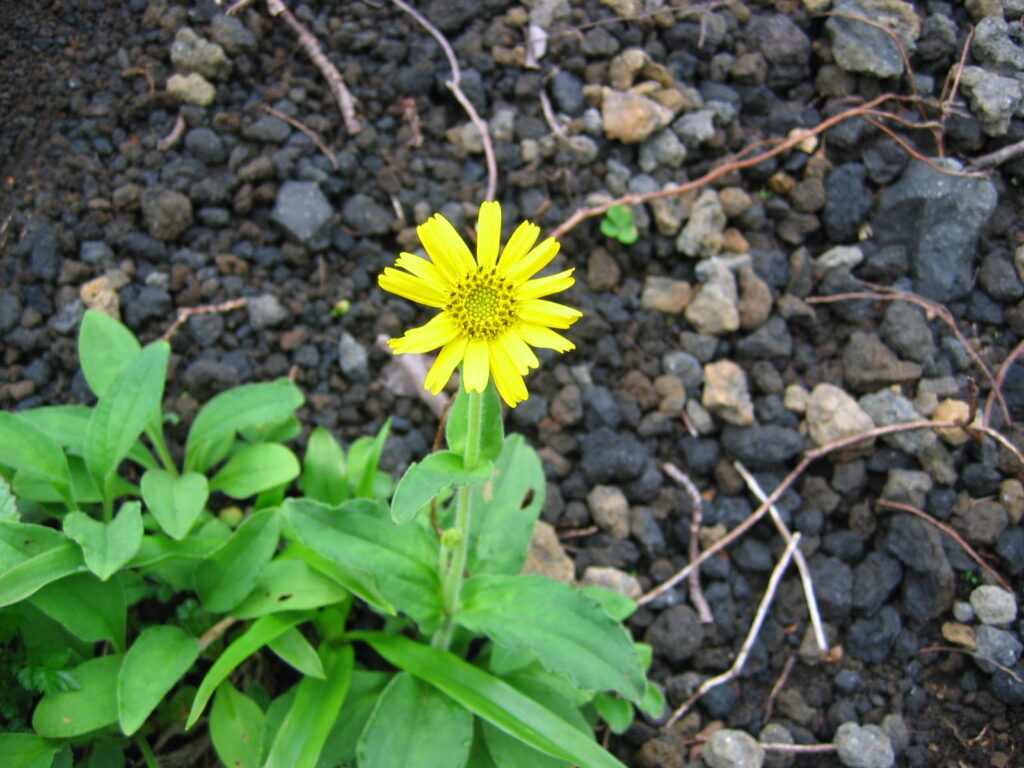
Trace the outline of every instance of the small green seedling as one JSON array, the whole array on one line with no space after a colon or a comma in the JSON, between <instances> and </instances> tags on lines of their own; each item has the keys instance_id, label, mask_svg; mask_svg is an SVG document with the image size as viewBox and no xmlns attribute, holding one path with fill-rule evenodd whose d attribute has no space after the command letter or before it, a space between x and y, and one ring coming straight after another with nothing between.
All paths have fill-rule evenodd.
<instances>
[{"instance_id":1,"label":"small green seedling","mask_svg":"<svg viewBox=\"0 0 1024 768\"><path fill-rule=\"evenodd\" d=\"M330 312L331 316L335 318L341 317L348 313L351 309L351 302L347 299L339 299L333 306Z\"/></svg>"},{"instance_id":2,"label":"small green seedling","mask_svg":"<svg viewBox=\"0 0 1024 768\"><path fill-rule=\"evenodd\" d=\"M600 225L601 232L607 237L615 239L624 245L629 245L634 243L638 240L639 234L634 222L634 215L631 209L623 205L614 205L606 211L605 216Z\"/></svg>"}]
</instances>

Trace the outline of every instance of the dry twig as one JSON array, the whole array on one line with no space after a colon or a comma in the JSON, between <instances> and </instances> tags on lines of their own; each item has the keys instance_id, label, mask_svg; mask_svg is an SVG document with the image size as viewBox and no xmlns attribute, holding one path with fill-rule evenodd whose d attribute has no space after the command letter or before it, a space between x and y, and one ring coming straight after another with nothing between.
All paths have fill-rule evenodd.
<instances>
[{"instance_id":1,"label":"dry twig","mask_svg":"<svg viewBox=\"0 0 1024 768\"><path fill-rule=\"evenodd\" d=\"M997 393L1001 393L1003 385L1011 367L1024 351L1024 340L1022 340L1011 352L1008 356L1002 363L996 375L992 390L987 398L982 419L982 424L989 425L991 422L991 412L994 398Z\"/></svg>"},{"instance_id":2,"label":"dry twig","mask_svg":"<svg viewBox=\"0 0 1024 768\"><path fill-rule=\"evenodd\" d=\"M214 625L199 638L199 650L202 652L226 632L238 619L232 616L228 616Z\"/></svg>"},{"instance_id":3,"label":"dry twig","mask_svg":"<svg viewBox=\"0 0 1024 768\"><path fill-rule=\"evenodd\" d=\"M910 505L899 502L883 499L879 499L875 502L878 506L898 510L918 516L955 540L973 560L977 562L987 573L1005 589L1012 593L1013 589L1000 575L996 570L986 563L968 543L951 527L928 514Z\"/></svg>"},{"instance_id":4,"label":"dry twig","mask_svg":"<svg viewBox=\"0 0 1024 768\"><path fill-rule=\"evenodd\" d=\"M281 0L266 0L268 12L275 17L280 16L296 35L301 46L306 52L311 61L323 74L339 106L346 129L351 134L357 134L362 128L355 111L355 101L337 69L326 56L315 37L309 31L290 11ZM236 9L234 5L228 13Z\"/></svg>"},{"instance_id":5,"label":"dry twig","mask_svg":"<svg viewBox=\"0 0 1024 768\"><path fill-rule=\"evenodd\" d=\"M704 681L693 694L676 709L669 718L664 727L668 729L688 711L690 707L711 689L738 676L748 656L766 617L782 576L800 540L800 534L796 533L789 541L779 561L771 573L765 592L759 604L749 631L732 666L724 672Z\"/></svg>"},{"instance_id":6,"label":"dry twig","mask_svg":"<svg viewBox=\"0 0 1024 768\"><path fill-rule=\"evenodd\" d=\"M181 325L187 320L194 315L225 312L244 307L247 302L247 298L240 298L213 305L207 305L195 307L178 308L177 317L170 327L159 339L169 341Z\"/></svg>"},{"instance_id":7,"label":"dry twig","mask_svg":"<svg viewBox=\"0 0 1024 768\"><path fill-rule=\"evenodd\" d=\"M990 153L976 157L967 167L970 171L981 171L995 168L1006 162L1011 160L1024 153L1024 141L1019 141L1001 148Z\"/></svg>"},{"instance_id":8,"label":"dry twig","mask_svg":"<svg viewBox=\"0 0 1024 768\"><path fill-rule=\"evenodd\" d=\"M122 70L121 75L122 77L140 75L146 79L149 89L150 98L154 96L156 92L156 86L155 81L152 75L147 69L139 67Z\"/></svg>"},{"instance_id":9,"label":"dry twig","mask_svg":"<svg viewBox=\"0 0 1024 768\"><path fill-rule=\"evenodd\" d=\"M933 646L925 648L918 649L918 654L937 652L945 652L962 653L982 661L987 662L1014 678L1019 683L1024 683L1024 679L1014 670L994 660L980 655L976 652L968 649L949 646Z\"/></svg>"},{"instance_id":10,"label":"dry twig","mask_svg":"<svg viewBox=\"0 0 1024 768\"><path fill-rule=\"evenodd\" d=\"M159 151L167 151L176 144L183 134L186 125L184 117L180 111L177 115L174 125L169 133L156 144Z\"/></svg>"},{"instance_id":11,"label":"dry twig","mask_svg":"<svg viewBox=\"0 0 1024 768\"><path fill-rule=\"evenodd\" d=\"M797 658L794 654L787 657L782 671L776 680L770 692L764 708L764 712L762 720L766 723L771 721L774 705L776 699L783 689L796 662Z\"/></svg>"},{"instance_id":12,"label":"dry twig","mask_svg":"<svg viewBox=\"0 0 1024 768\"><path fill-rule=\"evenodd\" d=\"M692 509L692 515L690 527L689 557L691 562L699 558L699 537L703 507L703 501L698 490L689 477L672 463L665 462L662 466L666 473L682 486L690 500ZM702 623L713 623L714 617L703 594L701 587L699 575L699 568L694 568L689 575L689 591L691 599Z\"/></svg>"},{"instance_id":13,"label":"dry twig","mask_svg":"<svg viewBox=\"0 0 1024 768\"><path fill-rule=\"evenodd\" d=\"M300 131L310 138L311 140L330 161L334 170L337 171L340 167L337 159L333 151L329 149L317 133L296 119L268 105L262 104L262 109L271 115L286 122Z\"/></svg>"},{"instance_id":14,"label":"dry twig","mask_svg":"<svg viewBox=\"0 0 1024 768\"><path fill-rule=\"evenodd\" d=\"M495 200L497 182L497 167L495 153L486 122L482 120L476 109L461 88L461 70L452 48L445 36L418 11L403 0L391 0L394 4L410 15L434 37L443 49L452 71L451 79L446 81L446 85L466 112L473 124L481 134L488 174L488 183L485 194L485 201Z\"/></svg>"},{"instance_id":15,"label":"dry twig","mask_svg":"<svg viewBox=\"0 0 1024 768\"><path fill-rule=\"evenodd\" d=\"M819 650L824 654L828 652L829 646L825 633L817 603L810 571L803 553L798 548L794 553L794 561L799 572L811 622ZM759 501L763 503L768 498L757 481L741 462L734 461L733 466L744 480L748 488ZM787 542L792 539L793 535L786 525L774 503L768 503L768 509L771 517L777 529Z\"/></svg>"}]
</instances>

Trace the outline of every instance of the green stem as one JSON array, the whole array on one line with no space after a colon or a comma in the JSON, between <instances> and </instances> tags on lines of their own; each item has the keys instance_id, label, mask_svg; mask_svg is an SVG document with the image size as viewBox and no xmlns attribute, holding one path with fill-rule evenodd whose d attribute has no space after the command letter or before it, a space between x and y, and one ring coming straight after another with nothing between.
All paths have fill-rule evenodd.
<instances>
[{"instance_id":1,"label":"green stem","mask_svg":"<svg viewBox=\"0 0 1024 768\"><path fill-rule=\"evenodd\" d=\"M459 607L464 575L468 554L470 527L472 516L472 489L466 485L458 489L456 496L455 528L461 535L452 549L447 571L442 574L442 597L445 615L445 624L436 631L432 639L432 646L445 650L449 648L454 632L454 616ZM468 397L468 412L465 450L463 454L463 467L467 470L475 469L480 461L483 423L483 393L461 391L458 397Z\"/></svg>"},{"instance_id":2,"label":"green stem","mask_svg":"<svg viewBox=\"0 0 1024 768\"><path fill-rule=\"evenodd\" d=\"M174 476L178 476L178 471L171 457L164 440L162 430L147 426L146 433L155 449L162 464L166 470Z\"/></svg>"},{"instance_id":3,"label":"green stem","mask_svg":"<svg viewBox=\"0 0 1024 768\"><path fill-rule=\"evenodd\" d=\"M134 739L142 754L148 768L160 768L160 767L153 752L145 738L141 734L136 734Z\"/></svg>"}]
</instances>

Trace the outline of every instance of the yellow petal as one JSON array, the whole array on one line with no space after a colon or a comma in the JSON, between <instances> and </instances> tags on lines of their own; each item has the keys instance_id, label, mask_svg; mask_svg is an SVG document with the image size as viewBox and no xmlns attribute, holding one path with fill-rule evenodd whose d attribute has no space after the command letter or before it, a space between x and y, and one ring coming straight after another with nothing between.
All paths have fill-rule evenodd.
<instances>
[{"instance_id":1,"label":"yellow petal","mask_svg":"<svg viewBox=\"0 0 1024 768\"><path fill-rule=\"evenodd\" d=\"M436 265L414 254L402 252L396 261L396 266L406 270L415 276L423 280L443 293L447 290L449 286L442 273Z\"/></svg>"},{"instance_id":2,"label":"yellow petal","mask_svg":"<svg viewBox=\"0 0 1024 768\"><path fill-rule=\"evenodd\" d=\"M567 328L582 316L582 312L558 303L542 299L533 299L520 303L517 312L519 319L524 323L555 328Z\"/></svg>"},{"instance_id":3,"label":"yellow petal","mask_svg":"<svg viewBox=\"0 0 1024 768\"><path fill-rule=\"evenodd\" d=\"M389 340L389 345L396 354L428 352L448 343L459 334L459 330L448 313L442 312L434 317L424 325L407 331L401 338Z\"/></svg>"},{"instance_id":4,"label":"yellow petal","mask_svg":"<svg viewBox=\"0 0 1024 768\"><path fill-rule=\"evenodd\" d=\"M445 295L435 287L422 279L406 272L392 268L385 268L384 272L378 277L378 283L381 288L407 299L433 307L442 307L445 302Z\"/></svg>"},{"instance_id":5,"label":"yellow petal","mask_svg":"<svg viewBox=\"0 0 1024 768\"><path fill-rule=\"evenodd\" d=\"M514 408L520 402L528 398L529 394L522 376L509 356L501 341L490 343L490 366L493 373L497 391L502 398L509 406Z\"/></svg>"},{"instance_id":6,"label":"yellow petal","mask_svg":"<svg viewBox=\"0 0 1024 768\"><path fill-rule=\"evenodd\" d=\"M495 201L488 201L481 204L478 215L477 230L477 262L482 269L489 269L496 265L499 250L501 233L501 208L499 203Z\"/></svg>"},{"instance_id":7,"label":"yellow petal","mask_svg":"<svg viewBox=\"0 0 1024 768\"><path fill-rule=\"evenodd\" d=\"M560 244L552 238L547 238L533 249L524 257L508 267L506 275L514 283L519 283L531 277L550 263L560 249Z\"/></svg>"},{"instance_id":8,"label":"yellow petal","mask_svg":"<svg viewBox=\"0 0 1024 768\"><path fill-rule=\"evenodd\" d=\"M560 352L570 351L576 347L573 343L560 334L546 327L536 325L522 324L517 329L525 342L535 347L550 349Z\"/></svg>"},{"instance_id":9,"label":"yellow petal","mask_svg":"<svg viewBox=\"0 0 1024 768\"><path fill-rule=\"evenodd\" d=\"M530 222L524 221L516 228L502 252L499 263L499 268L507 274L512 270L521 259L529 252L540 233L540 227Z\"/></svg>"},{"instance_id":10,"label":"yellow petal","mask_svg":"<svg viewBox=\"0 0 1024 768\"><path fill-rule=\"evenodd\" d=\"M527 281L516 291L518 300L535 299L566 290L574 285L575 280L572 276L574 268L556 274Z\"/></svg>"},{"instance_id":11,"label":"yellow petal","mask_svg":"<svg viewBox=\"0 0 1024 768\"><path fill-rule=\"evenodd\" d=\"M520 334L516 328L512 328L501 338L499 342L517 368L520 374L526 374L530 369L539 367L539 361L533 351Z\"/></svg>"},{"instance_id":12,"label":"yellow petal","mask_svg":"<svg viewBox=\"0 0 1024 768\"><path fill-rule=\"evenodd\" d=\"M422 243L431 259L439 268L449 282L454 282L467 273L475 269L475 263L467 245L451 223L442 214L436 214L423 224L417 227L417 232Z\"/></svg>"},{"instance_id":13,"label":"yellow petal","mask_svg":"<svg viewBox=\"0 0 1024 768\"><path fill-rule=\"evenodd\" d=\"M466 348L462 373L466 391L483 392L486 388L489 376L489 366L488 343L485 339L471 339Z\"/></svg>"},{"instance_id":14,"label":"yellow petal","mask_svg":"<svg viewBox=\"0 0 1024 768\"><path fill-rule=\"evenodd\" d=\"M463 359L468 341L467 337L458 337L445 345L427 374L424 384L424 388L429 390L436 395L443 389L450 379L455 369Z\"/></svg>"}]
</instances>

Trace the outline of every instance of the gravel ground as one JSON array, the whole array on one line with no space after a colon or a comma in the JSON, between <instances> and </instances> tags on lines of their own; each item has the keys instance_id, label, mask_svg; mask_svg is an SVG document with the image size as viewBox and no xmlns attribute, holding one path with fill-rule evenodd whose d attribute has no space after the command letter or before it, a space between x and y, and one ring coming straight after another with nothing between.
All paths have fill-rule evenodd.
<instances>
[{"instance_id":1,"label":"gravel ground","mask_svg":"<svg viewBox=\"0 0 1024 768\"><path fill-rule=\"evenodd\" d=\"M578 350L551 358L527 381L532 396L508 417L541 451L549 483L543 519L552 527L544 556L572 578L610 582L639 596L667 580L688 561L695 501L666 465L685 471L700 493L700 546L708 548L745 520L758 505L733 462L739 460L770 493L806 451L878 426L968 417L973 387L988 424L1021 446L1016 420L1024 419L1024 366L1008 366L997 402L979 360L995 373L1024 336L1024 251L1020 244L1022 159L1011 153L980 175L961 172L980 158L1024 139L1024 4L1017 0L740 2L427 0L417 5L451 42L460 63L463 91L490 126L506 223L529 217L550 233L579 209L692 181L761 139L789 137L885 92L920 98L880 104L891 115L848 118L784 153L687 192L633 206L639 241L627 246L601 235L593 217L564 233L557 268L577 267L578 284L564 298L587 314L569 333ZM314 2L290 6L338 69L355 98L359 133L350 133L322 75L260 0L232 18L211 2L28 0L0 6L0 406L16 410L89 398L74 355L77 324L87 306L115 314L145 341L165 332L179 309L246 298L244 308L192 317L175 334L167 407L188 420L205 399L235 384L291 375L308 394L303 423L327 426L347 442L396 416L384 463L396 473L430 449L437 419L375 342L429 316L376 287L376 276L399 250L416 248L414 225L439 210L466 232L489 180L480 136L444 84L451 74L442 48L411 17L387 2ZM832 651L816 651L799 579L788 570L739 678L711 690L672 726L641 721L611 746L632 767L790 765L793 755L761 750L757 743L835 744L838 750L795 757L798 766L1024 766L1024 627L1016 608L1024 581L1024 470L1007 449L951 428L884 435L813 461L778 500L780 518L799 534ZM734 661L785 541L762 521L699 571L710 622L685 581L645 602L629 623L655 650L653 673L674 707ZM947 532L881 499L922 510L970 546L1004 581L1002 586Z\"/></svg>"}]
</instances>

